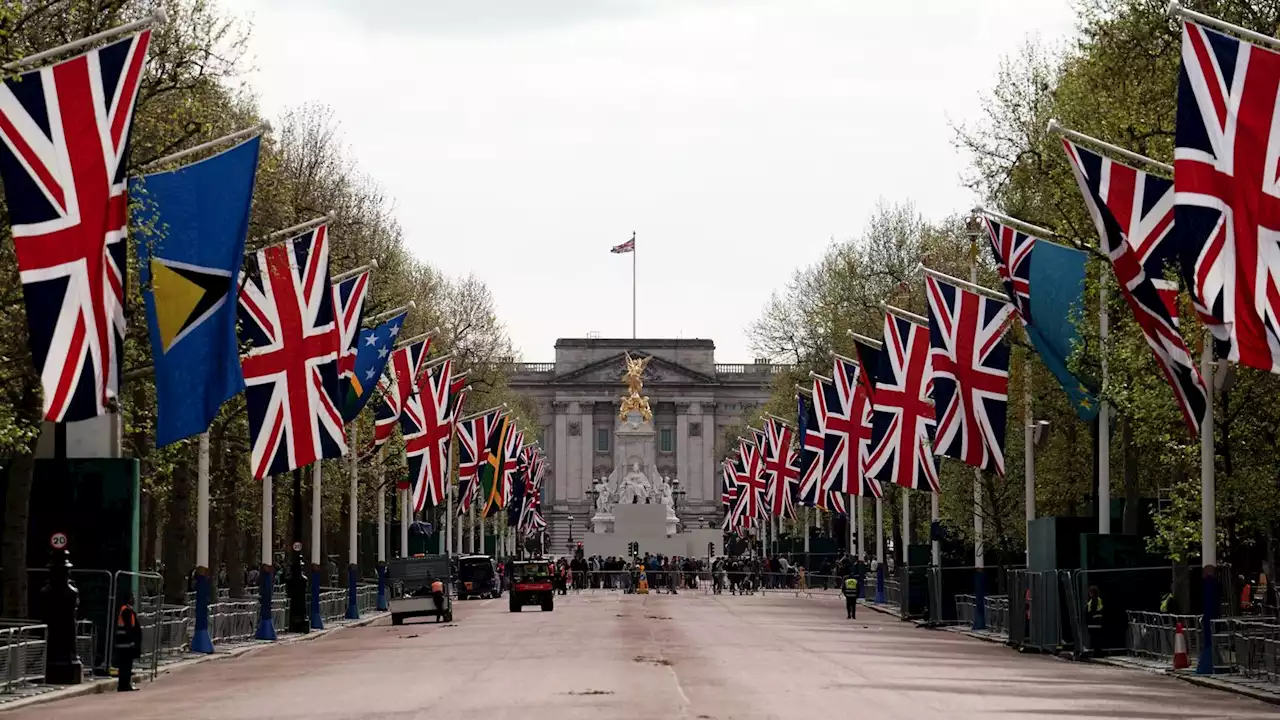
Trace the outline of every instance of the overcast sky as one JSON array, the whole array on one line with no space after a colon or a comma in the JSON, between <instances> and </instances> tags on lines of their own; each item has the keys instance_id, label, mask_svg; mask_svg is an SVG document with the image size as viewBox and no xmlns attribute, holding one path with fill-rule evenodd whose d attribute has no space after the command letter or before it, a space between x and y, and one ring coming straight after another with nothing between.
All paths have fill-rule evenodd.
<instances>
[{"instance_id":1,"label":"overcast sky","mask_svg":"<svg viewBox=\"0 0 1280 720\"><path fill-rule=\"evenodd\" d=\"M782 288L792 271L819 258L829 242L857 235L877 201L913 200L926 216L936 218L971 207L975 198L959 182L966 160L953 148L950 122L977 119L981 95L993 86L999 62L1033 37L1058 44L1073 31L1068 0L493 0L223 0L230 10L254 23L250 81L269 116L305 102L325 102L334 109L357 162L394 197L411 251L451 274L478 273L494 291L502 319L525 360L550 360L558 337L630 337L632 257L608 252L637 232L639 336L713 338L719 362L750 361L746 331L773 289Z\"/></svg>"}]
</instances>

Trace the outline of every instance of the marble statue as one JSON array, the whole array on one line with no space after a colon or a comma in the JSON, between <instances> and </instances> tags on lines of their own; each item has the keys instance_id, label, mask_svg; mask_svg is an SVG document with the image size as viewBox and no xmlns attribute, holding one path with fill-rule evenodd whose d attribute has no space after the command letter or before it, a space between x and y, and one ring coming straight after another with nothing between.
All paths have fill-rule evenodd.
<instances>
[{"instance_id":1,"label":"marble statue","mask_svg":"<svg viewBox=\"0 0 1280 720\"><path fill-rule=\"evenodd\" d=\"M650 494L649 482L641 470L638 462L633 462L628 472L624 475L619 483L617 502L624 504L636 504L642 499L647 500Z\"/></svg>"},{"instance_id":2,"label":"marble statue","mask_svg":"<svg viewBox=\"0 0 1280 720\"><path fill-rule=\"evenodd\" d=\"M606 483L602 481L597 486L598 493L595 506L598 513L606 513L612 508L611 497Z\"/></svg>"}]
</instances>

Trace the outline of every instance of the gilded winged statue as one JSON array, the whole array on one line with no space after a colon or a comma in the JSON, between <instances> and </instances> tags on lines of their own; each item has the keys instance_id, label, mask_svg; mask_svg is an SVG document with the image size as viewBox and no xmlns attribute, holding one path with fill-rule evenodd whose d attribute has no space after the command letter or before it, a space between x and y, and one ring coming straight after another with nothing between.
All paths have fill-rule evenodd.
<instances>
[{"instance_id":1,"label":"gilded winged statue","mask_svg":"<svg viewBox=\"0 0 1280 720\"><path fill-rule=\"evenodd\" d=\"M626 370L623 379L628 388L628 395L622 399L620 407L620 418L625 420L629 412L637 410L645 421L652 421L652 415L648 397L640 395L643 385L643 373L651 359L651 357L633 359L629 353L624 353L626 365Z\"/></svg>"}]
</instances>

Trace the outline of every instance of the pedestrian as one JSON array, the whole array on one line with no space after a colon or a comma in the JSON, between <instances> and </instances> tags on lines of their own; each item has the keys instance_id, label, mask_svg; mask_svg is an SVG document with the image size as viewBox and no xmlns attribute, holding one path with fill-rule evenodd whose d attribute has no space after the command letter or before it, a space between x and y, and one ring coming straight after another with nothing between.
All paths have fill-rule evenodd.
<instances>
[{"instance_id":1,"label":"pedestrian","mask_svg":"<svg viewBox=\"0 0 1280 720\"><path fill-rule=\"evenodd\" d=\"M132 606L133 598L130 591L124 590L118 612L114 634L113 658L118 671L118 692L135 691L139 689L132 684L132 672L134 660L140 656L141 646L141 630L137 615Z\"/></svg>"},{"instance_id":2,"label":"pedestrian","mask_svg":"<svg viewBox=\"0 0 1280 720\"><path fill-rule=\"evenodd\" d=\"M1102 641L1103 625L1103 603L1098 586L1089 586L1088 591L1088 598L1086 604L1086 621L1089 634L1090 646L1096 651Z\"/></svg>"},{"instance_id":3,"label":"pedestrian","mask_svg":"<svg viewBox=\"0 0 1280 720\"><path fill-rule=\"evenodd\" d=\"M1175 596L1173 586L1171 583L1169 591L1162 598L1159 607L1159 611L1162 613L1172 613L1175 607L1174 602Z\"/></svg>"},{"instance_id":4,"label":"pedestrian","mask_svg":"<svg viewBox=\"0 0 1280 720\"><path fill-rule=\"evenodd\" d=\"M846 601L847 619L856 619L856 611L858 596L859 579L854 575L850 574L844 578L842 591Z\"/></svg>"}]
</instances>

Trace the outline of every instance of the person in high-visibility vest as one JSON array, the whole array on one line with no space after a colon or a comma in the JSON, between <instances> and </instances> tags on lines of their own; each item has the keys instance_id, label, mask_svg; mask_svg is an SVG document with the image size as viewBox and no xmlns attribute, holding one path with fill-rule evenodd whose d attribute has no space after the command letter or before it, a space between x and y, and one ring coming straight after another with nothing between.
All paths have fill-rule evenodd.
<instances>
[{"instance_id":1,"label":"person in high-visibility vest","mask_svg":"<svg viewBox=\"0 0 1280 720\"><path fill-rule=\"evenodd\" d=\"M849 575L844 578L842 591L846 601L847 618L851 619L856 619L856 612L858 593L859 579L854 575Z\"/></svg>"},{"instance_id":2,"label":"person in high-visibility vest","mask_svg":"<svg viewBox=\"0 0 1280 720\"><path fill-rule=\"evenodd\" d=\"M1174 599L1175 597L1172 584L1169 591L1162 598L1159 607L1159 611L1162 613L1172 613L1174 609Z\"/></svg>"},{"instance_id":3,"label":"person in high-visibility vest","mask_svg":"<svg viewBox=\"0 0 1280 720\"><path fill-rule=\"evenodd\" d=\"M1090 646L1096 651L1102 641L1103 625L1103 603L1098 586L1089 586L1088 591L1088 598L1086 604L1086 622L1089 635Z\"/></svg>"},{"instance_id":4,"label":"person in high-visibility vest","mask_svg":"<svg viewBox=\"0 0 1280 720\"><path fill-rule=\"evenodd\" d=\"M133 601L131 593L126 589L122 594L120 606L117 613L114 634L113 660L118 670L118 691L122 692L139 690L132 683L132 671L134 660L138 658L141 652L142 634L137 615L131 606Z\"/></svg>"}]
</instances>

